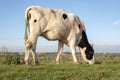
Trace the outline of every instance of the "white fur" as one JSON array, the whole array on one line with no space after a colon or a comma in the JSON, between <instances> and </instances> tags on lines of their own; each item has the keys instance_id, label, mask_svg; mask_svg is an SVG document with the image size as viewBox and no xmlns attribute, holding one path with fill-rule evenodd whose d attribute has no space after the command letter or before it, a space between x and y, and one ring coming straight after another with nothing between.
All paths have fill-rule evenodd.
<instances>
[{"instance_id":1,"label":"white fur","mask_svg":"<svg viewBox=\"0 0 120 80\"><path fill-rule=\"evenodd\" d=\"M58 40L59 42L58 50L58 54L56 60L57 63L59 63L59 58L62 52L63 52L63 47L65 43L70 49L72 53L74 63L78 64L77 59L75 54L76 52L75 46L79 43L82 36L81 32L86 29L85 28L85 27L81 21L82 20L79 20L78 16L75 15L71 13L61 10L57 10L49 8L45 8L37 6L30 6L32 7L28 7L25 12L25 21L26 25L25 36L25 41L26 47L25 58L26 64L28 64L29 56L29 51L31 51L33 55L33 59L35 63L37 60L35 49L36 49L37 39L39 36L43 36L45 38L49 40ZM64 20L62 16L62 14L66 14L67 16L68 17ZM27 18L29 17L29 13L31 15L29 21ZM82 25L80 29L78 26L78 25ZM37 20L35 23L34 20Z\"/></svg>"}]
</instances>

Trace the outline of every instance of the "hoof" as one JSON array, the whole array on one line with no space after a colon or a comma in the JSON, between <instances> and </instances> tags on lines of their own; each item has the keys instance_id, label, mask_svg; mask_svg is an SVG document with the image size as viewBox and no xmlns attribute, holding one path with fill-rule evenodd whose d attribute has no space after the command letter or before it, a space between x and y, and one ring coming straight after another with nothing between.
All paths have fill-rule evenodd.
<instances>
[{"instance_id":1,"label":"hoof","mask_svg":"<svg viewBox=\"0 0 120 80\"><path fill-rule=\"evenodd\" d=\"M80 64L78 62L74 62L74 64Z\"/></svg>"},{"instance_id":2,"label":"hoof","mask_svg":"<svg viewBox=\"0 0 120 80\"><path fill-rule=\"evenodd\" d=\"M56 64L60 64L59 61L56 61Z\"/></svg>"},{"instance_id":3,"label":"hoof","mask_svg":"<svg viewBox=\"0 0 120 80\"><path fill-rule=\"evenodd\" d=\"M25 60L25 65L29 65L28 59L26 62Z\"/></svg>"},{"instance_id":4,"label":"hoof","mask_svg":"<svg viewBox=\"0 0 120 80\"><path fill-rule=\"evenodd\" d=\"M39 65L39 61L35 61L35 64L33 65Z\"/></svg>"}]
</instances>

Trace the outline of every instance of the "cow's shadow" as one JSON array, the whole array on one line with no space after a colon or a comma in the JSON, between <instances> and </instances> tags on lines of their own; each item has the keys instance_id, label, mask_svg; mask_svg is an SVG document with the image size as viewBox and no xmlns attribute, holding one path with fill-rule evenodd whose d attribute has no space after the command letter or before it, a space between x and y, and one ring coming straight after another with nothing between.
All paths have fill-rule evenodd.
<instances>
[{"instance_id":1,"label":"cow's shadow","mask_svg":"<svg viewBox=\"0 0 120 80\"><path fill-rule=\"evenodd\" d=\"M100 61L96 61L95 64L102 64Z\"/></svg>"}]
</instances>

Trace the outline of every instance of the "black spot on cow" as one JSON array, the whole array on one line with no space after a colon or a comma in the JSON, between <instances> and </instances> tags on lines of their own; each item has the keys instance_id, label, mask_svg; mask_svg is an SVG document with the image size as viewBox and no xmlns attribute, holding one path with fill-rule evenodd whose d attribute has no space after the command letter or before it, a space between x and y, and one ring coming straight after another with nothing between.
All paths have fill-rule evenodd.
<instances>
[{"instance_id":1,"label":"black spot on cow","mask_svg":"<svg viewBox=\"0 0 120 80\"><path fill-rule=\"evenodd\" d=\"M64 13L62 16L64 20L68 17L67 14Z\"/></svg>"},{"instance_id":2,"label":"black spot on cow","mask_svg":"<svg viewBox=\"0 0 120 80\"><path fill-rule=\"evenodd\" d=\"M78 25L79 29L81 28L80 24Z\"/></svg>"},{"instance_id":3,"label":"black spot on cow","mask_svg":"<svg viewBox=\"0 0 120 80\"><path fill-rule=\"evenodd\" d=\"M77 45L82 48L89 46L87 45L90 45L88 41L87 36L85 32L86 31L82 31L82 38L79 44Z\"/></svg>"},{"instance_id":4,"label":"black spot on cow","mask_svg":"<svg viewBox=\"0 0 120 80\"><path fill-rule=\"evenodd\" d=\"M36 21L38 20L34 19L34 23L38 22Z\"/></svg>"},{"instance_id":5,"label":"black spot on cow","mask_svg":"<svg viewBox=\"0 0 120 80\"><path fill-rule=\"evenodd\" d=\"M77 45L82 48L86 47L85 54L86 54L86 58L89 60L91 60L93 57L94 52L93 47L89 44L86 33L85 32L84 30L82 33L82 38L79 44Z\"/></svg>"}]
</instances>

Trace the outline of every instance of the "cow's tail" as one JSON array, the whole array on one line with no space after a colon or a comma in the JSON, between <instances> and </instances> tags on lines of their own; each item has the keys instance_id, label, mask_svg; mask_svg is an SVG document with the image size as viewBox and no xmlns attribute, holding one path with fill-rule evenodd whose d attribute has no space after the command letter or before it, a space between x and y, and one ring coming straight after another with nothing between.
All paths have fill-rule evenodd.
<instances>
[{"instance_id":1,"label":"cow's tail","mask_svg":"<svg viewBox=\"0 0 120 80\"><path fill-rule=\"evenodd\" d=\"M26 45L27 39L28 41L28 36L30 32L30 28L29 21L31 17L31 14L28 12L32 9L30 7L26 9L25 16L25 29L24 40Z\"/></svg>"}]
</instances>

